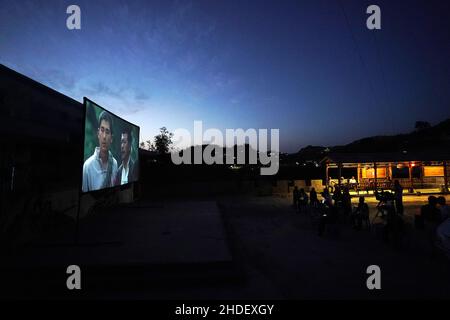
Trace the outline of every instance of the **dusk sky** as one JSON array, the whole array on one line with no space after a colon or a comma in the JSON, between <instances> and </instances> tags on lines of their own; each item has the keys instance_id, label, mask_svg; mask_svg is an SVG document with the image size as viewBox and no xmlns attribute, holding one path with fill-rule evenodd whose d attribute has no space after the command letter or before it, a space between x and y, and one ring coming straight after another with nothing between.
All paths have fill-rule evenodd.
<instances>
[{"instance_id":1,"label":"dusk sky","mask_svg":"<svg viewBox=\"0 0 450 320\"><path fill-rule=\"evenodd\" d=\"M178 128L193 130L193 120L202 120L204 128L268 128L279 128L281 152L295 152L307 145L329 145L344 144L367 136L411 132L417 119L435 124L450 117L450 1L353 1L346 0L282 1L91 1L16 1L2 0L0 4L0 59L1 63L81 102L84 96L141 127L141 140L151 139L163 125L172 131ZM81 30L67 30L66 25L66 7L76 3L81 9ZM367 30L366 25L366 7L376 3L381 9L381 30Z\"/></svg>"}]
</instances>

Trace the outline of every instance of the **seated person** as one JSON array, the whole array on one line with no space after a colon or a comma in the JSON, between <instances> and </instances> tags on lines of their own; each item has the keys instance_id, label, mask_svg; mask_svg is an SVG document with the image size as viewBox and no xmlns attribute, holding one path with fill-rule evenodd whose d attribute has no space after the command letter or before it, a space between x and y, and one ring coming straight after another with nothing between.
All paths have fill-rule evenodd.
<instances>
[{"instance_id":1,"label":"seated person","mask_svg":"<svg viewBox=\"0 0 450 320\"><path fill-rule=\"evenodd\" d=\"M385 241L391 241L397 244L403 234L404 228L404 222L402 216L395 211L395 206L388 207L386 218L386 223L383 230L383 237Z\"/></svg>"},{"instance_id":2,"label":"seated person","mask_svg":"<svg viewBox=\"0 0 450 320\"><path fill-rule=\"evenodd\" d=\"M422 206L421 209L421 216L424 222L430 224L436 225L440 223L441 217L441 213L437 207L438 201L436 197L434 196L429 196L428 199L428 204Z\"/></svg>"},{"instance_id":3,"label":"seated person","mask_svg":"<svg viewBox=\"0 0 450 320\"><path fill-rule=\"evenodd\" d=\"M353 227L354 227L359 230L361 229L363 220L368 220L369 218L369 208L367 204L366 202L365 204L365 199L362 195L359 198L359 203L358 205L353 212L352 217L352 221Z\"/></svg>"},{"instance_id":4,"label":"seated person","mask_svg":"<svg viewBox=\"0 0 450 320\"><path fill-rule=\"evenodd\" d=\"M435 242L437 233L437 228L441 221L441 214L437 206L438 202L436 196L429 196L428 200L428 204L422 206L420 215L421 225L420 227L425 230L427 236L429 241L433 244Z\"/></svg>"},{"instance_id":5,"label":"seated person","mask_svg":"<svg viewBox=\"0 0 450 320\"><path fill-rule=\"evenodd\" d=\"M446 200L444 196L439 196L437 200L438 204L439 204L439 208L441 216L441 221L444 221L448 218L450 218L450 205L449 207L446 203Z\"/></svg>"},{"instance_id":6,"label":"seated person","mask_svg":"<svg viewBox=\"0 0 450 320\"><path fill-rule=\"evenodd\" d=\"M450 218L447 218L446 220L437 227L436 233L436 237L438 241L439 246L444 250L446 254L450 256Z\"/></svg>"},{"instance_id":7,"label":"seated person","mask_svg":"<svg viewBox=\"0 0 450 320\"><path fill-rule=\"evenodd\" d=\"M352 176L352 177L349 181L350 184L357 184L357 182L354 176Z\"/></svg>"}]
</instances>

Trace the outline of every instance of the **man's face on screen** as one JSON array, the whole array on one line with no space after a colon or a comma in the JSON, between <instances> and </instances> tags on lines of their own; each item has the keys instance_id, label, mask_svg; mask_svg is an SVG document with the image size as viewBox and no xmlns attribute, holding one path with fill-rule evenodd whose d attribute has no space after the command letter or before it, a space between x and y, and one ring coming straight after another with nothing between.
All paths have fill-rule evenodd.
<instances>
[{"instance_id":1,"label":"man's face on screen","mask_svg":"<svg viewBox=\"0 0 450 320\"><path fill-rule=\"evenodd\" d=\"M130 155L130 143L129 139L128 134L122 134L121 137L121 156L123 161L128 159L129 155Z\"/></svg>"},{"instance_id":2,"label":"man's face on screen","mask_svg":"<svg viewBox=\"0 0 450 320\"><path fill-rule=\"evenodd\" d=\"M108 121L102 120L100 124L100 126L98 130L98 136L100 151L104 153L108 151L112 141L112 136L111 131L110 124Z\"/></svg>"}]
</instances>

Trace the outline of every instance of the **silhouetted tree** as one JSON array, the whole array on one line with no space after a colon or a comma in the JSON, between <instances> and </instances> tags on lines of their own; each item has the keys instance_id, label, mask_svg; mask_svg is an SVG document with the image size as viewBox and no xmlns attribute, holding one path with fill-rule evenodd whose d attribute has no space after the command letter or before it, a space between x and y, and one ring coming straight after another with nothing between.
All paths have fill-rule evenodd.
<instances>
[{"instance_id":1,"label":"silhouetted tree","mask_svg":"<svg viewBox=\"0 0 450 320\"><path fill-rule=\"evenodd\" d=\"M151 140L147 140L146 142L147 146L147 150L152 151L156 151L155 145L154 144Z\"/></svg>"},{"instance_id":2,"label":"silhouetted tree","mask_svg":"<svg viewBox=\"0 0 450 320\"><path fill-rule=\"evenodd\" d=\"M173 133L169 132L166 127L162 127L161 129L160 127L160 134L156 135L154 139L154 148L155 148L157 152L161 154L168 153L173 142L172 141Z\"/></svg>"}]
</instances>

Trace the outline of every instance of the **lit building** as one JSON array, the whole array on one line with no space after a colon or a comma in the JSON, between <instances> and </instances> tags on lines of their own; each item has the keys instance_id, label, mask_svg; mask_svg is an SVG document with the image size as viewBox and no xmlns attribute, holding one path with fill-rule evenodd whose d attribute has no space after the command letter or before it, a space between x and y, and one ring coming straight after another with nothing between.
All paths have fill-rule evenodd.
<instances>
[{"instance_id":1,"label":"lit building","mask_svg":"<svg viewBox=\"0 0 450 320\"><path fill-rule=\"evenodd\" d=\"M321 162L325 166L326 176L326 181L332 184L348 184L351 177L355 178L357 182L354 187L360 190L388 189L392 187L395 180L399 180L400 184L407 189L436 189L447 192L450 174L450 152L444 151L428 150L430 151L418 152L380 153L332 153L327 155ZM342 181L341 177L344 177L344 181Z\"/></svg>"}]
</instances>

